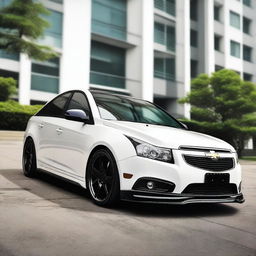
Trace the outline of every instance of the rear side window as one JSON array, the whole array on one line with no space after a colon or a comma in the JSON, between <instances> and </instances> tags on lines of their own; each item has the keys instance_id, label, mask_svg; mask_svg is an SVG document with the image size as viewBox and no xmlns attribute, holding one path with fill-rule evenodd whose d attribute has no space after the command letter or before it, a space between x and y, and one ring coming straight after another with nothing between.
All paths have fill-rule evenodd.
<instances>
[{"instance_id":1,"label":"rear side window","mask_svg":"<svg viewBox=\"0 0 256 256\"><path fill-rule=\"evenodd\" d=\"M79 92L75 92L72 97L67 108L67 110L73 109L77 109L82 110L90 117L90 121L93 122L92 116L88 101L86 97L83 93Z\"/></svg>"},{"instance_id":2,"label":"rear side window","mask_svg":"<svg viewBox=\"0 0 256 256\"><path fill-rule=\"evenodd\" d=\"M71 95L71 92L69 92L61 95L49 103L41 110L37 113L37 116L49 116L63 118L64 116L64 112L66 104Z\"/></svg>"}]
</instances>

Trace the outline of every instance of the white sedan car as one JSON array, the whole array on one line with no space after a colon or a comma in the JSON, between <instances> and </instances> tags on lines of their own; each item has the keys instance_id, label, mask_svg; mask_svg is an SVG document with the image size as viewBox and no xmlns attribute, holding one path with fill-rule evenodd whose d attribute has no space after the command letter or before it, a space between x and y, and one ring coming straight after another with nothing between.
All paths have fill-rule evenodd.
<instances>
[{"instance_id":1,"label":"white sedan car","mask_svg":"<svg viewBox=\"0 0 256 256\"><path fill-rule=\"evenodd\" d=\"M34 176L38 170L42 170L79 184L83 187L88 189L93 200L97 204L103 206L110 206L121 200L141 202L148 202L178 204L195 203L212 203L245 202L241 190L241 167L238 161L236 152L232 146L222 140L206 135L187 130L185 126L156 105L149 102L126 96L94 90L75 90L62 93L48 103L35 115L29 121L24 137L23 166L24 174L29 177Z\"/></svg>"}]
</instances>

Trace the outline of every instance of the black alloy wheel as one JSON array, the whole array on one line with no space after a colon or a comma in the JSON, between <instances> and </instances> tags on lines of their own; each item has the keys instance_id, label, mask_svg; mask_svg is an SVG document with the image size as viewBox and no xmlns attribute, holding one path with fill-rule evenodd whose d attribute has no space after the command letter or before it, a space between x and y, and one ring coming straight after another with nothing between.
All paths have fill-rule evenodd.
<instances>
[{"instance_id":1,"label":"black alloy wheel","mask_svg":"<svg viewBox=\"0 0 256 256\"><path fill-rule=\"evenodd\" d=\"M23 160L22 158L23 171L24 175L28 177L34 177L36 173L37 169L36 160L36 153L34 143L32 139L30 138L28 138L25 143L24 145L23 152Z\"/></svg>"},{"instance_id":2,"label":"black alloy wheel","mask_svg":"<svg viewBox=\"0 0 256 256\"><path fill-rule=\"evenodd\" d=\"M93 200L97 205L104 206L111 206L115 204L119 201L120 195L120 188L119 175L115 160L112 154L108 150L104 149L100 149L94 153L89 162L87 172L87 187Z\"/></svg>"}]
</instances>

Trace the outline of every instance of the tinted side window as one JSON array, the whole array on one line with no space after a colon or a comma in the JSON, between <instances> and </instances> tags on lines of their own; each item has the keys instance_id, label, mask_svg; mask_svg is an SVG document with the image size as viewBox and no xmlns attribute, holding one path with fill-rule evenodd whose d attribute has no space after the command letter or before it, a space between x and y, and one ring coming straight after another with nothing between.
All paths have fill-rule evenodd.
<instances>
[{"instance_id":1,"label":"tinted side window","mask_svg":"<svg viewBox=\"0 0 256 256\"><path fill-rule=\"evenodd\" d=\"M64 109L67 102L71 94L70 92L68 93L66 93L58 97L45 106L41 111L39 111L37 115L40 116L50 116L63 118L64 116Z\"/></svg>"},{"instance_id":2,"label":"tinted side window","mask_svg":"<svg viewBox=\"0 0 256 256\"><path fill-rule=\"evenodd\" d=\"M88 101L86 97L83 93L77 92L75 92L72 97L69 103L67 110L73 109L77 109L82 110L89 116L91 121L92 121L92 117Z\"/></svg>"}]
</instances>

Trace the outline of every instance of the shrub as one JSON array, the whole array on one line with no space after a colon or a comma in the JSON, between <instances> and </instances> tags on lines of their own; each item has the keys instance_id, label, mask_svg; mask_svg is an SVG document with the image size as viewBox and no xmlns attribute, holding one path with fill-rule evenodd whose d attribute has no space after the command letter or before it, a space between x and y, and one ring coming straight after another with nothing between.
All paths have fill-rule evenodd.
<instances>
[{"instance_id":1,"label":"shrub","mask_svg":"<svg viewBox=\"0 0 256 256\"><path fill-rule=\"evenodd\" d=\"M9 99L11 94L14 94L16 91L16 87L17 81L12 78L8 78L0 77L0 101L5 101Z\"/></svg>"},{"instance_id":2,"label":"shrub","mask_svg":"<svg viewBox=\"0 0 256 256\"><path fill-rule=\"evenodd\" d=\"M20 105L18 102L14 101L8 101L6 102L0 102L0 130L25 130L26 128L27 123L30 117L40 110L42 106L38 105L28 106L30 105Z\"/></svg>"}]
</instances>

